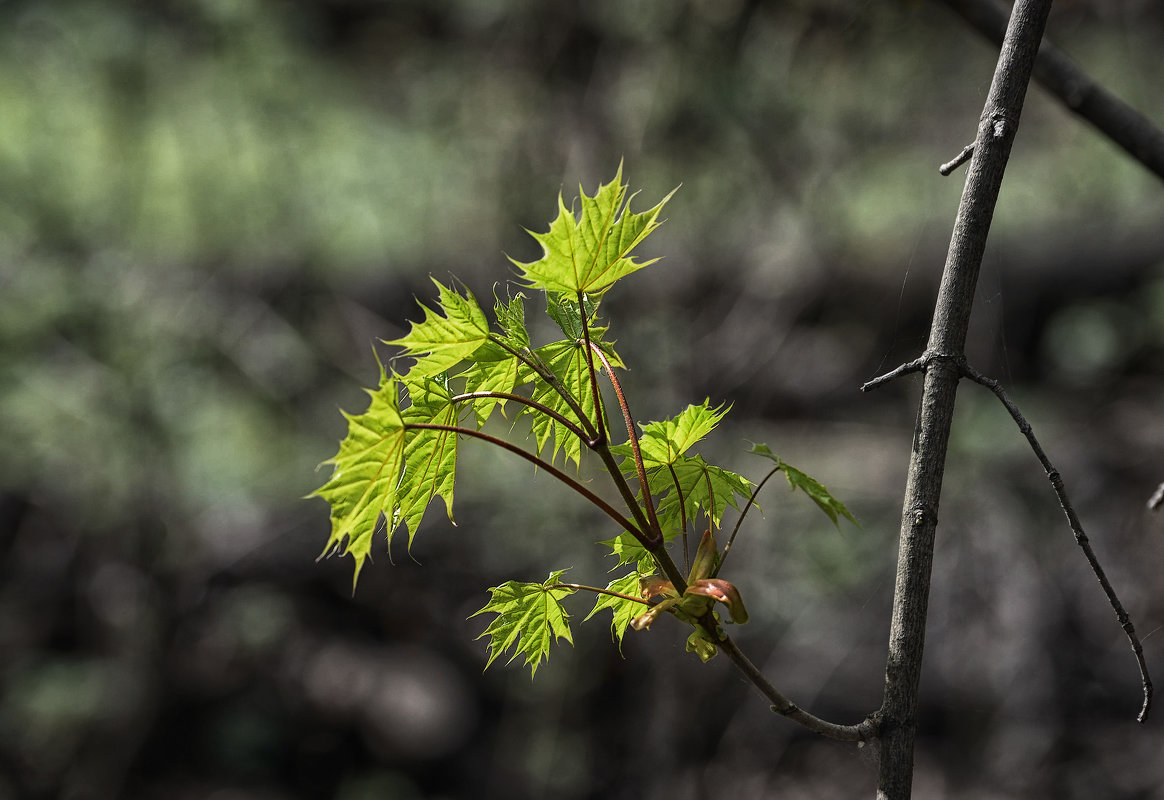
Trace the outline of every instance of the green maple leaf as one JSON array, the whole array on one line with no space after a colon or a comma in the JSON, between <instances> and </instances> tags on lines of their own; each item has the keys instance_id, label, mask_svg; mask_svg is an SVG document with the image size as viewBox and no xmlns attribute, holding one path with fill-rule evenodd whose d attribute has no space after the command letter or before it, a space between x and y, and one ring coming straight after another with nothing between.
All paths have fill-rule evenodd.
<instances>
[{"instance_id":1,"label":"green maple leaf","mask_svg":"<svg viewBox=\"0 0 1164 800\"><path fill-rule=\"evenodd\" d=\"M549 648L556 639L564 639L573 645L567 614L560 600L574 592L572 588L555 588L566 570L558 570L551 573L544 583L522 583L511 581L490 589L491 600L471 617L488 612L497 615L479 638L489 636L489 655L486 668L500 656L513 648L508 664L521 655L533 678L542 660L548 658Z\"/></svg>"},{"instance_id":2,"label":"green maple leaf","mask_svg":"<svg viewBox=\"0 0 1164 800\"><path fill-rule=\"evenodd\" d=\"M494 392L511 393L517 385L520 367L519 359L508 350L491 340L482 346L471 356L471 362L457 377L464 379L464 389L465 393L480 392ZM504 407L505 401L495 398L478 398L472 404L479 427L484 424L496 407Z\"/></svg>"},{"instance_id":3,"label":"green maple leaf","mask_svg":"<svg viewBox=\"0 0 1164 800\"><path fill-rule=\"evenodd\" d=\"M577 403L591 424L596 422L596 408L590 373L590 367L584 347L580 342L564 340L538 348L534 353L556 377L562 386ZM551 443L550 461L555 461L559 451L563 452L566 459L580 465L582 449L582 441L562 423L546 415L525 408L522 412L530 415L532 431L539 453L547 443ZM565 398L552 386L543 380L537 380L533 385L532 399L570 420L583 424ZM518 381L523 383L534 379L533 371L526 368Z\"/></svg>"},{"instance_id":4,"label":"green maple leaf","mask_svg":"<svg viewBox=\"0 0 1164 800\"><path fill-rule=\"evenodd\" d=\"M699 455L678 457L671 465L648 470L648 481L652 493L659 496L656 511L664 535L668 540L683 532L682 523L684 515L688 521L696 519L701 513L709 517L712 527L718 527L728 506L740 510L740 500L750 497L751 483L740 475L708 463Z\"/></svg>"},{"instance_id":5,"label":"green maple leaf","mask_svg":"<svg viewBox=\"0 0 1164 800\"><path fill-rule=\"evenodd\" d=\"M496 298L494 312L499 326L503 331L508 342L518 350L527 349L530 345L530 338L525 324L524 295L519 291L508 303Z\"/></svg>"},{"instance_id":6,"label":"green maple leaf","mask_svg":"<svg viewBox=\"0 0 1164 800\"><path fill-rule=\"evenodd\" d=\"M621 649L623 637L632 620L645 610L644 604L636 601L605 594L598 594L594 607L584 621L588 620L603 609L612 609L611 631L613 637ZM611 591L637 598L640 594L639 580L647 575L636 571L610 582L606 588Z\"/></svg>"},{"instance_id":7,"label":"green maple leaf","mask_svg":"<svg viewBox=\"0 0 1164 800\"><path fill-rule=\"evenodd\" d=\"M349 430L336 456L323 463L334 466L332 477L311 495L323 498L330 504L332 530L323 554L340 553L354 558L353 592L365 559L369 557L373 535L382 516L388 520L390 538L397 505L397 491L406 448L405 424L399 409L399 389L395 379L385 379L378 391L370 392L372 400L367 411L359 416L344 414L349 423Z\"/></svg>"},{"instance_id":8,"label":"green maple leaf","mask_svg":"<svg viewBox=\"0 0 1164 800\"><path fill-rule=\"evenodd\" d=\"M590 197L580 188L580 214L576 217L559 194L559 213L546 233L529 232L543 247L544 255L539 261L528 263L513 261L529 285L546 291L576 296L579 292L599 295L617 280L655 261L636 262L629 254L659 224L658 215L674 191L645 213L630 212L626 186L621 179L621 164L615 178Z\"/></svg>"},{"instance_id":9,"label":"green maple leaf","mask_svg":"<svg viewBox=\"0 0 1164 800\"><path fill-rule=\"evenodd\" d=\"M831 495L827 489L812 477L788 464L775 454L764 444L753 444L750 453L765 457L775 462L779 470L783 471L793 490L799 489L809 496L834 524L839 527L839 517L843 516L855 525L859 525L856 519L842 503Z\"/></svg>"},{"instance_id":10,"label":"green maple leaf","mask_svg":"<svg viewBox=\"0 0 1164 800\"><path fill-rule=\"evenodd\" d=\"M409 547L427 507L436 496L444 499L448 518L453 521L454 482L458 440L456 434L447 430L409 429L406 435L403 470L397 490L395 511L389 525L389 543L394 528L402 524L407 528ZM424 379L416 382L411 375L403 379L412 405L401 414L404 424L426 423L456 426L459 414L446 380Z\"/></svg>"},{"instance_id":11,"label":"green maple leaf","mask_svg":"<svg viewBox=\"0 0 1164 800\"><path fill-rule=\"evenodd\" d=\"M645 575L654 571L655 563L651 554L633 535L628 532L623 533L611 539L601 541L600 544L610 548L611 552L617 559L617 564L611 569L617 569L626 564L634 564L637 572Z\"/></svg>"},{"instance_id":12,"label":"green maple leaf","mask_svg":"<svg viewBox=\"0 0 1164 800\"><path fill-rule=\"evenodd\" d=\"M690 405L676 417L668 420L653 422L641 426L640 449L644 462L665 465L674 463L699 441L711 433L719 422L729 411L722 405L714 409L709 406L709 402L706 398L701 405Z\"/></svg>"},{"instance_id":13,"label":"green maple leaf","mask_svg":"<svg viewBox=\"0 0 1164 800\"><path fill-rule=\"evenodd\" d=\"M651 422L641 426L640 451L646 472L649 492L658 498L656 511L664 537L669 541L684 532L683 522L694 520L701 512L707 515L713 525L718 526L727 507L740 508L739 499L750 496L751 484L741 476L708 463L699 455L686 455L688 451L712 431L729 410L723 406L712 408L706 399L702 404L689 406L677 416L667 420ZM633 452L629 444L622 444L610 449L624 458L620 468L629 479L635 476Z\"/></svg>"},{"instance_id":14,"label":"green maple leaf","mask_svg":"<svg viewBox=\"0 0 1164 800\"><path fill-rule=\"evenodd\" d=\"M422 304L425 311L425 320L419 323L414 322L407 336L386 343L403 347L406 355L415 358L416 362L408 373L415 378L432 377L448 370L475 353L489 338L489 325L484 313L471 293L467 291L463 295L433 279L439 291L438 305L440 313Z\"/></svg>"}]
</instances>

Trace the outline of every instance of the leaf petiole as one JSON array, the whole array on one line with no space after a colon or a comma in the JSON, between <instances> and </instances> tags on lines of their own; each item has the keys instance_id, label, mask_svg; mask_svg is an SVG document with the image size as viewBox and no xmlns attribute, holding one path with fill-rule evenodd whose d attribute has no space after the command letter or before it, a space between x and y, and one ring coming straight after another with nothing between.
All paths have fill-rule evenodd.
<instances>
[{"instance_id":1,"label":"leaf petiole","mask_svg":"<svg viewBox=\"0 0 1164 800\"><path fill-rule=\"evenodd\" d=\"M459 426L434 423L405 423L405 429L421 429L445 431L483 440L517 455L532 463L581 495L605 513L639 541L644 547L651 549L654 540L607 502L578 481L572 478L545 460L503 439L478 430Z\"/></svg>"},{"instance_id":2,"label":"leaf petiole","mask_svg":"<svg viewBox=\"0 0 1164 800\"><path fill-rule=\"evenodd\" d=\"M758 484L751 494L743 510L737 520L720 556L719 562L713 571L711 577L716 577L721 569L723 564L746 515L751 508L755 505L755 501L759 493L768 480L781 470L781 465L770 470Z\"/></svg>"},{"instance_id":3,"label":"leaf petiole","mask_svg":"<svg viewBox=\"0 0 1164 800\"><path fill-rule=\"evenodd\" d=\"M525 405L559 422L591 449L596 446L597 442L587 436L586 432L570 419L539 402L527 397L514 393L490 391L481 391L459 394L451 397L449 403L455 403L478 399L496 399L510 401Z\"/></svg>"},{"instance_id":4,"label":"leaf petiole","mask_svg":"<svg viewBox=\"0 0 1164 800\"><path fill-rule=\"evenodd\" d=\"M646 474L644 462L641 453L639 440L629 408L621 386L607 358L595 344L589 344L590 351L598 356L613 387L623 415L634 462L651 531L661 538L662 532L659 525ZM616 470L617 474L622 473Z\"/></svg>"},{"instance_id":5,"label":"leaf petiole","mask_svg":"<svg viewBox=\"0 0 1164 800\"><path fill-rule=\"evenodd\" d=\"M605 595L638 603L649 606L654 605L648 601L642 598L606 589L581 584L567 583L558 583L548 587L550 589L559 588L592 592L598 594Z\"/></svg>"}]
</instances>

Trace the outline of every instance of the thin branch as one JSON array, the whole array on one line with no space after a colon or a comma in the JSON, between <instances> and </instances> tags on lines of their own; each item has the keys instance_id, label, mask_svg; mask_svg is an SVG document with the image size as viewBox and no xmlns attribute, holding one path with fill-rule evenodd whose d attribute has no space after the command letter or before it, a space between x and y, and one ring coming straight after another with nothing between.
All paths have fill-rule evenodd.
<instances>
[{"instance_id":1,"label":"thin branch","mask_svg":"<svg viewBox=\"0 0 1164 800\"><path fill-rule=\"evenodd\" d=\"M1157 488L1148 502L1148 508L1153 511L1157 511L1164 502L1164 483L1161 483Z\"/></svg>"},{"instance_id":2,"label":"thin branch","mask_svg":"<svg viewBox=\"0 0 1164 800\"><path fill-rule=\"evenodd\" d=\"M632 535L645 547L652 549L654 540L600 497L579 482L539 457L501 438L473 429L458 426L433 423L406 423L405 429L423 429L444 431L480 439L522 457L569 487L599 508Z\"/></svg>"},{"instance_id":3,"label":"thin branch","mask_svg":"<svg viewBox=\"0 0 1164 800\"><path fill-rule=\"evenodd\" d=\"M878 722L875 716L868 717L863 722L853 725L841 725L821 719L795 705L772 684L746 656L726 633L720 631L717 636L719 647L739 670L770 702L772 711L796 722L814 732L837 740L863 743L878 737Z\"/></svg>"},{"instance_id":4,"label":"thin branch","mask_svg":"<svg viewBox=\"0 0 1164 800\"><path fill-rule=\"evenodd\" d=\"M956 169L971 158L974 150L974 146L972 142L964 148L955 158L939 166L939 173L944 176L948 176L953 173Z\"/></svg>"},{"instance_id":5,"label":"thin branch","mask_svg":"<svg viewBox=\"0 0 1164 800\"><path fill-rule=\"evenodd\" d=\"M990 390L1005 407L1027 440L1046 473L1077 542L1107 597L1130 643L1136 657L1141 676L1144 701L1136 721L1145 723L1150 713L1153 693L1153 687L1144 657L1142 644L1136 633L1132 622L1115 592L1097 558L1079 519L1068 497L1059 472L1050 461L1034 434L1030 424L996 379L987 377L967 365L963 372L968 378Z\"/></svg>"},{"instance_id":6,"label":"thin branch","mask_svg":"<svg viewBox=\"0 0 1164 800\"><path fill-rule=\"evenodd\" d=\"M1034 78L1070 110L1084 119L1158 177L1164 178L1164 132L1147 118L1098 84L1061 50L1044 39L1034 69ZM981 34L998 46L1003 40L1009 14L1008 10L993 0L943 0L946 4Z\"/></svg>"}]
</instances>

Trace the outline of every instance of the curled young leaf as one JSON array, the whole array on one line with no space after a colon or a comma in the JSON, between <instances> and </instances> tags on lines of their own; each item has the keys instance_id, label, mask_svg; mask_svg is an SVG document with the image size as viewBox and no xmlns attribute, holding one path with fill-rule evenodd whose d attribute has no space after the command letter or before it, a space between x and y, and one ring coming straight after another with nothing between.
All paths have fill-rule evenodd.
<instances>
[{"instance_id":1,"label":"curled young leaf","mask_svg":"<svg viewBox=\"0 0 1164 800\"><path fill-rule=\"evenodd\" d=\"M705 663L712 659L718 652L718 648L715 643L711 640L705 629L701 627L697 627L689 636L686 643L686 648L687 652L694 652Z\"/></svg>"},{"instance_id":2,"label":"curled young leaf","mask_svg":"<svg viewBox=\"0 0 1164 800\"><path fill-rule=\"evenodd\" d=\"M661 595L668 597L679 597L671 581L659 575L653 575L640 578L639 583L640 596L646 599Z\"/></svg>"},{"instance_id":3,"label":"curled young leaf","mask_svg":"<svg viewBox=\"0 0 1164 800\"><path fill-rule=\"evenodd\" d=\"M713 574L719 559L714 534L708 528L702 536L688 577L688 582L696 582Z\"/></svg>"},{"instance_id":4,"label":"curled young leaf","mask_svg":"<svg viewBox=\"0 0 1164 800\"><path fill-rule=\"evenodd\" d=\"M732 583L722 579L703 579L694 582L688 587L687 594L698 595L709 598L727 605L733 622L740 624L748 623L748 613L744 605L738 590Z\"/></svg>"},{"instance_id":5,"label":"curled young leaf","mask_svg":"<svg viewBox=\"0 0 1164 800\"><path fill-rule=\"evenodd\" d=\"M679 603L679 597L672 596L665 599L653 606L646 612L637 616L631 620L630 625L634 630L639 631L646 629L660 616L664 613L672 609L672 607Z\"/></svg>"}]
</instances>

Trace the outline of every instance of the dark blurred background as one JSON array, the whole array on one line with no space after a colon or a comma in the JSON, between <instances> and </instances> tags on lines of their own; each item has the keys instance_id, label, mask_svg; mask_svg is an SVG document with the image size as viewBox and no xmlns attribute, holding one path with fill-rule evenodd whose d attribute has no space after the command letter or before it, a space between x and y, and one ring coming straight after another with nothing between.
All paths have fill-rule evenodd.
<instances>
[{"instance_id":1,"label":"dark blurred background","mask_svg":"<svg viewBox=\"0 0 1164 800\"><path fill-rule=\"evenodd\" d=\"M302 499L327 477L315 465L331 455L377 375L375 341L400 336L436 277L458 274L481 298L538 249L521 228L546 229L559 191L569 200L623 169L643 208L682 183L644 254L664 260L620 284L606 302L636 418L660 419L706 397L735 406L704 455L756 479L765 467L744 454L758 440L829 485L863 523L836 529L805 500L774 488L739 542L734 576L753 614L737 639L792 700L836 722L856 722L879 705L902 491L919 382L913 378L861 395L861 383L920 353L963 179L936 171L973 138L996 53L937 2L698 0L211 0L116 2L4 0L0 14L0 800L20 798L400 798L842 798L871 796L877 761L868 751L814 737L775 715L722 659L700 665L673 624L611 644L605 615L575 630L576 647L557 647L533 684L520 667L482 669L485 587L573 565L572 579L602 584L609 568L592 542L615 535L606 520L508 455L466 445L453 529L435 506L408 554L379 547L353 598L349 560L314 561L329 534L326 504ZM1134 723L1140 695L1134 659L1027 446L992 396L964 385L942 501L914 791L919 798L1164 798L1164 725ZM1062 472L1093 542L1164 680L1164 520L1144 508L1164 472L1164 186L1036 88L1027 103L982 273L969 355L1010 387ZM1144 0L1058 2L1048 33L1108 87L1163 125L1164 6Z\"/></svg>"}]
</instances>

